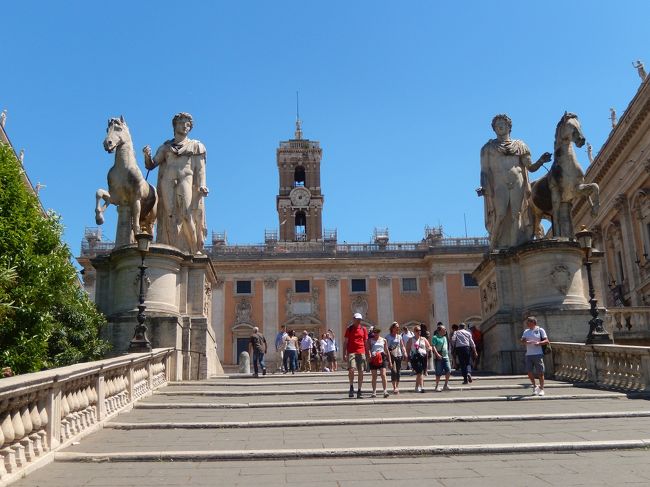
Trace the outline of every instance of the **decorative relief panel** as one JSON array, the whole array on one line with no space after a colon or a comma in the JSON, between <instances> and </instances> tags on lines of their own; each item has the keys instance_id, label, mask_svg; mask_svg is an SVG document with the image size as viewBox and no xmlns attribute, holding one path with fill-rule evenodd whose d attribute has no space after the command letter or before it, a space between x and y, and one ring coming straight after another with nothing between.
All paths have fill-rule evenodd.
<instances>
[{"instance_id":1,"label":"decorative relief panel","mask_svg":"<svg viewBox=\"0 0 650 487\"><path fill-rule=\"evenodd\" d=\"M361 313L365 317L368 311L368 305L367 298L362 295L355 295L351 302L351 313Z\"/></svg>"},{"instance_id":2,"label":"decorative relief panel","mask_svg":"<svg viewBox=\"0 0 650 487\"><path fill-rule=\"evenodd\" d=\"M497 287L496 282L491 280L484 287L481 292L481 306L482 310L483 318L485 318L490 315L493 311L497 309L498 303L498 298Z\"/></svg>"},{"instance_id":3,"label":"decorative relief panel","mask_svg":"<svg viewBox=\"0 0 650 487\"><path fill-rule=\"evenodd\" d=\"M287 288L285 310L287 320L297 317L304 318L314 318L318 320L320 312L319 298L320 294L320 289L317 287L313 287L311 293L295 293L292 288Z\"/></svg>"},{"instance_id":4,"label":"decorative relief panel","mask_svg":"<svg viewBox=\"0 0 650 487\"><path fill-rule=\"evenodd\" d=\"M235 322L236 324L245 323L249 324L252 323L252 306L249 297L242 297L237 300L236 309L236 317Z\"/></svg>"},{"instance_id":5,"label":"decorative relief panel","mask_svg":"<svg viewBox=\"0 0 650 487\"><path fill-rule=\"evenodd\" d=\"M556 265L553 269L550 274L551 281L556 289L562 294L566 295L571 283L571 275L567 266L563 265Z\"/></svg>"},{"instance_id":6,"label":"decorative relief panel","mask_svg":"<svg viewBox=\"0 0 650 487\"><path fill-rule=\"evenodd\" d=\"M211 285L209 281L205 281L205 288L204 292L205 292L204 306L203 313L205 317L209 316L209 312L211 308L212 289Z\"/></svg>"}]
</instances>

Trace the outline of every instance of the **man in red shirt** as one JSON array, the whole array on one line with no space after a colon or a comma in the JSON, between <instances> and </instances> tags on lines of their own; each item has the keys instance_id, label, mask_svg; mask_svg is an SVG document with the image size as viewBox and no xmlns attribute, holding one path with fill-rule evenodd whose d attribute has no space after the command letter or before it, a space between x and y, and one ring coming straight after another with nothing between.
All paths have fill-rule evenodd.
<instances>
[{"instance_id":1,"label":"man in red shirt","mask_svg":"<svg viewBox=\"0 0 650 487\"><path fill-rule=\"evenodd\" d=\"M343 343L344 353L343 358L348 364L348 372L350 388L349 393L350 398L354 397L354 389L353 385L354 379L354 369L356 368L358 372L358 381L357 398L362 398L362 393L363 373L366 366L366 362L369 352L367 348L368 334L367 329L361 325L362 315L356 312L353 317L353 323L347 327L344 337L344 345Z\"/></svg>"}]
</instances>

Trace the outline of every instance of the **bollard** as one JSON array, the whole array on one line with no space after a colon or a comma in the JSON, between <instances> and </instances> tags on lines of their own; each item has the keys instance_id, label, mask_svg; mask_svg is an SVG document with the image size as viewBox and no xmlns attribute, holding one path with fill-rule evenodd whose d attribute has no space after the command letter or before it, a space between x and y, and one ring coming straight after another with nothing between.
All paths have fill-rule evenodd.
<instances>
[{"instance_id":1,"label":"bollard","mask_svg":"<svg viewBox=\"0 0 650 487\"><path fill-rule=\"evenodd\" d=\"M242 351L239 357L239 373L242 374L250 374L250 357L247 351Z\"/></svg>"}]
</instances>

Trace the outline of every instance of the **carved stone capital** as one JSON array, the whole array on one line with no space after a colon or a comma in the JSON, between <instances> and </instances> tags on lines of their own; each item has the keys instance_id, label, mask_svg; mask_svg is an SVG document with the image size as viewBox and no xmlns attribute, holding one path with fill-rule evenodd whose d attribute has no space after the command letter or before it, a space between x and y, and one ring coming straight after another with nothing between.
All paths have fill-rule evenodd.
<instances>
[{"instance_id":1,"label":"carved stone capital","mask_svg":"<svg viewBox=\"0 0 650 487\"><path fill-rule=\"evenodd\" d=\"M216 289L222 289L224 285L225 281L223 278L218 278L215 280L214 287Z\"/></svg>"},{"instance_id":2,"label":"carved stone capital","mask_svg":"<svg viewBox=\"0 0 650 487\"><path fill-rule=\"evenodd\" d=\"M614 205L616 209L620 211L621 210L625 209L627 207L628 201L627 197L624 193L620 193L615 197L614 201Z\"/></svg>"},{"instance_id":3,"label":"carved stone capital","mask_svg":"<svg viewBox=\"0 0 650 487\"><path fill-rule=\"evenodd\" d=\"M277 283L277 278L275 277L268 277L264 279L264 287L267 289L273 289L276 287Z\"/></svg>"},{"instance_id":4,"label":"carved stone capital","mask_svg":"<svg viewBox=\"0 0 650 487\"><path fill-rule=\"evenodd\" d=\"M380 286L387 286L391 284L392 278L389 276L382 275L377 277L377 280Z\"/></svg>"},{"instance_id":5,"label":"carved stone capital","mask_svg":"<svg viewBox=\"0 0 650 487\"><path fill-rule=\"evenodd\" d=\"M437 281L438 282L443 281L445 276L445 273L441 271L434 271L430 272L428 277L429 281L429 284L432 284Z\"/></svg>"},{"instance_id":6,"label":"carved stone capital","mask_svg":"<svg viewBox=\"0 0 650 487\"><path fill-rule=\"evenodd\" d=\"M333 288L337 287L339 283L340 280L339 277L332 276L325 279L328 287Z\"/></svg>"}]
</instances>

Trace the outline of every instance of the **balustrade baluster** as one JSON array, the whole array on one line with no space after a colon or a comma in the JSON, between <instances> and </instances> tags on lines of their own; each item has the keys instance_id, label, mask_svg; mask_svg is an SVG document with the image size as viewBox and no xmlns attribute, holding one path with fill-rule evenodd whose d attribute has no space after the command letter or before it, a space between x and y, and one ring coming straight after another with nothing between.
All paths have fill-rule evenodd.
<instances>
[{"instance_id":1,"label":"balustrade baluster","mask_svg":"<svg viewBox=\"0 0 650 487\"><path fill-rule=\"evenodd\" d=\"M12 425L15 434L14 443L9 446L15 453L16 466L21 467L26 466L26 461L24 448L20 442L23 439L25 432L18 405L14 403L12 409L15 408L11 414Z\"/></svg>"},{"instance_id":2,"label":"balustrade baluster","mask_svg":"<svg viewBox=\"0 0 650 487\"><path fill-rule=\"evenodd\" d=\"M29 404L24 404L21 409L20 415L24 430L24 435L20 442L23 447L26 460L28 462L34 461L36 457L33 441L30 436L33 431L33 424L31 420L31 413L29 408Z\"/></svg>"},{"instance_id":3,"label":"balustrade baluster","mask_svg":"<svg viewBox=\"0 0 650 487\"><path fill-rule=\"evenodd\" d=\"M6 472L10 473L14 472L17 468L15 457L15 452L9 447L15 438L15 434L10 412L8 409L9 401L5 400L0 404L0 408L3 412L0 415L0 430L2 431L3 441L0 445L2 448L0 451L0 456L2 459L2 469Z\"/></svg>"}]
</instances>

